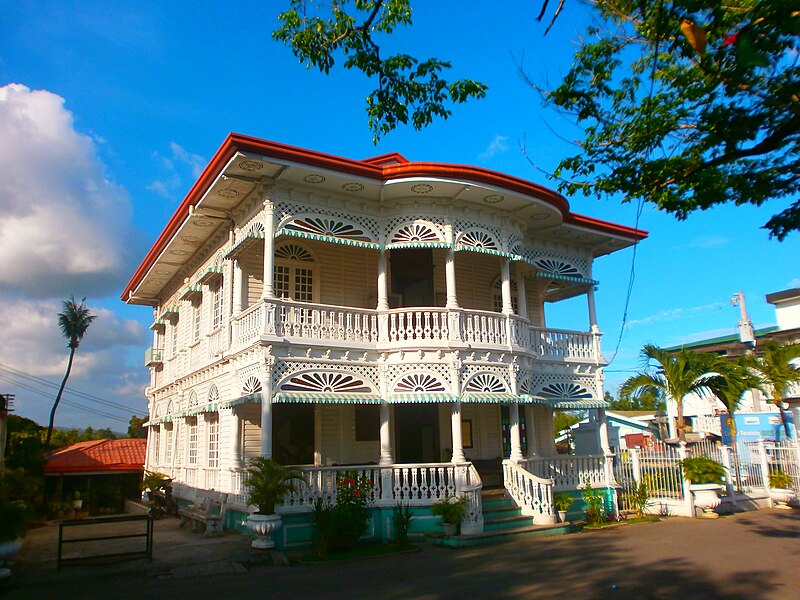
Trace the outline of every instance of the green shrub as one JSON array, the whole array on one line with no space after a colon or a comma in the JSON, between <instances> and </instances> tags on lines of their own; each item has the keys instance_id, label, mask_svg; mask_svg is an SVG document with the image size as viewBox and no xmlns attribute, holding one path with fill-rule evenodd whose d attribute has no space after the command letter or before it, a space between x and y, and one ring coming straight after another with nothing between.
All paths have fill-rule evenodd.
<instances>
[{"instance_id":1,"label":"green shrub","mask_svg":"<svg viewBox=\"0 0 800 600\"><path fill-rule=\"evenodd\" d=\"M684 477L693 484L724 484L725 469L723 465L711 459L703 456L689 458L683 459L680 463L684 473Z\"/></svg>"},{"instance_id":2,"label":"green shrub","mask_svg":"<svg viewBox=\"0 0 800 600\"><path fill-rule=\"evenodd\" d=\"M395 542L402 545L406 544L408 541L408 533L410 522L414 515L409 504L405 504L397 503L393 510L393 520L395 535Z\"/></svg>"},{"instance_id":3,"label":"green shrub","mask_svg":"<svg viewBox=\"0 0 800 600\"><path fill-rule=\"evenodd\" d=\"M248 503L256 506L259 513L265 515L274 514L276 504L282 503L285 495L294 489L294 481L304 482L301 472L294 467L285 466L270 458L259 456L251 459L247 471L248 477L245 484L248 496Z\"/></svg>"},{"instance_id":4,"label":"green shrub","mask_svg":"<svg viewBox=\"0 0 800 600\"><path fill-rule=\"evenodd\" d=\"M643 517L647 508L651 502L649 489L645 481L638 484L634 482L629 492L622 495L628 505L634 510L636 511L639 517Z\"/></svg>"},{"instance_id":5,"label":"green shrub","mask_svg":"<svg viewBox=\"0 0 800 600\"><path fill-rule=\"evenodd\" d=\"M313 517L315 525L315 550L318 556L325 556L329 550L344 550L353 546L366 530L370 516L370 512L367 506L372 489L372 483L367 477L359 475L356 471L348 471L337 474L337 496L335 505L326 505L322 499L317 499L314 504Z\"/></svg>"},{"instance_id":6,"label":"green shrub","mask_svg":"<svg viewBox=\"0 0 800 600\"><path fill-rule=\"evenodd\" d=\"M769 474L769 487L776 489L788 489L792 487L793 482L792 477L779 469L777 469Z\"/></svg>"},{"instance_id":7,"label":"green shrub","mask_svg":"<svg viewBox=\"0 0 800 600\"><path fill-rule=\"evenodd\" d=\"M0 542L12 541L25 536L28 528L28 514L27 507L23 501L0 501Z\"/></svg>"},{"instance_id":8,"label":"green shrub","mask_svg":"<svg viewBox=\"0 0 800 600\"><path fill-rule=\"evenodd\" d=\"M592 488L591 484L587 482L582 489L582 496L587 505L586 511L586 520L589 525L596 525L606 523L609 521L607 514L604 507L605 501L603 490L597 490Z\"/></svg>"}]
</instances>

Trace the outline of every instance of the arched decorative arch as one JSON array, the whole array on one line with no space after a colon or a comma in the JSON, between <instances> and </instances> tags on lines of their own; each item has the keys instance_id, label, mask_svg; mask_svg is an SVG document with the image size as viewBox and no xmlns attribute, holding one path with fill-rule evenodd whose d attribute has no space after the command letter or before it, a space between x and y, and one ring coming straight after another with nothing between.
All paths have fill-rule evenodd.
<instances>
[{"instance_id":1,"label":"arched decorative arch","mask_svg":"<svg viewBox=\"0 0 800 600\"><path fill-rule=\"evenodd\" d=\"M189 395L188 402L188 409L192 409L198 407L199 403L198 396L195 390L192 390Z\"/></svg>"},{"instance_id":2,"label":"arched decorative arch","mask_svg":"<svg viewBox=\"0 0 800 600\"><path fill-rule=\"evenodd\" d=\"M289 217L276 231L276 237L280 235L287 235L309 239L369 247L379 247L379 245L369 232L359 224L345 218L314 214L302 214Z\"/></svg>"},{"instance_id":3,"label":"arched decorative arch","mask_svg":"<svg viewBox=\"0 0 800 600\"><path fill-rule=\"evenodd\" d=\"M303 245L296 242L285 242L277 246L275 252L275 258L279 259L302 262L315 262L315 258L311 251Z\"/></svg>"},{"instance_id":4,"label":"arched decorative arch","mask_svg":"<svg viewBox=\"0 0 800 600\"><path fill-rule=\"evenodd\" d=\"M174 407L173 402L172 400L169 400L166 407L165 416L170 416L172 415L174 411Z\"/></svg>"},{"instance_id":5,"label":"arched decorative arch","mask_svg":"<svg viewBox=\"0 0 800 600\"><path fill-rule=\"evenodd\" d=\"M218 389L216 385L212 383L209 389L208 396L208 404L216 403L219 401L220 395Z\"/></svg>"},{"instance_id":6,"label":"arched decorative arch","mask_svg":"<svg viewBox=\"0 0 800 600\"><path fill-rule=\"evenodd\" d=\"M423 219L414 219L416 220L404 222L399 224L391 231L387 237L387 248L437 247L447 247L443 231L437 224Z\"/></svg>"},{"instance_id":7,"label":"arched decorative arch","mask_svg":"<svg viewBox=\"0 0 800 600\"><path fill-rule=\"evenodd\" d=\"M507 384L499 377L495 374L486 372L479 372L471 377L465 384L463 388L465 392L490 393L510 393Z\"/></svg>"},{"instance_id":8,"label":"arched decorative arch","mask_svg":"<svg viewBox=\"0 0 800 600\"><path fill-rule=\"evenodd\" d=\"M456 245L465 247L471 249L489 251L500 251L501 249L499 241L493 233L484 229L476 228L471 228L461 233L460 233L456 241Z\"/></svg>"},{"instance_id":9,"label":"arched decorative arch","mask_svg":"<svg viewBox=\"0 0 800 600\"><path fill-rule=\"evenodd\" d=\"M428 372L415 372L404 375L394 382L391 388L393 393L400 393L404 394L413 393L420 393L447 392L447 386L436 374Z\"/></svg>"},{"instance_id":10,"label":"arched decorative arch","mask_svg":"<svg viewBox=\"0 0 800 600\"><path fill-rule=\"evenodd\" d=\"M262 384L259 378L251 374L245 381L243 385L242 392L242 396L247 396L253 394L262 392Z\"/></svg>"},{"instance_id":11,"label":"arched decorative arch","mask_svg":"<svg viewBox=\"0 0 800 600\"><path fill-rule=\"evenodd\" d=\"M564 402L586 400L591 400L594 396L587 388L579 384L575 383L558 382L546 384L540 390L539 395L550 402Z\"/></svg>"},{"instance_id":12,"label":"arched decorative arch","mask_svg":"<svg viewBox=\"0 0 800 600\"><path fill-rule=\"evenodd\" d=\"M339 371L306 371L290 375L280 382L278 386L279 391L300 392L335 393L371 393L375 392L375 386L363 379L360 375Z\"/></svg>"}]
</instances>

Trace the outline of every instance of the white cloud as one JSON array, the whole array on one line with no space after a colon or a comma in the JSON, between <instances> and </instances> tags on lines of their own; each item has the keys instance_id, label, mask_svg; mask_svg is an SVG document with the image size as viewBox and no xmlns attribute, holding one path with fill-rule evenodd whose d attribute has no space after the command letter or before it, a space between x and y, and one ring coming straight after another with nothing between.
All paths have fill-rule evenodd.
<instances>
[{"instance_id":1,"label":"white cloud","mask_svg":"<svg viewBox=\"0 0 800 600\"><path fill-rule=\"evenodd\" d=\"M793 279L787 283L784 289L791 289L800 288L800 278L795 278Z\"/></svg>"},{"instance_id":2,"label":"white cloud","mask_svg":"<svg viewBox=\"0 0 800 600\"><path fill-rule=\"evenodd\" d=\"M184 188L184 180L189 179L188 174L192 181L198 178L207 162L202 156L189 152L176 142L171 142L169 156L165 156L157 152L153 152L153 156L160 164L164 175L151 183L146 187L168 200L178 200L181 193L185 192Z\"/></svg>"},{"instance_id":3,"label":"white cloud","mask_svg":"<svg viewBox=\"0 0 800 600\"><path fill-rule=\"evenodd\" d=\"M694 248L705 249L722 247L731 243L731 239L723 236L715 235L710 235L706 236L700 236L692 240L688 245L689 247Z\"/></svg>"},{"instance_id":4,"label":"white cloud","mask_svg":"<svg viewBox=\"0 0 800 600\"><path fill-rule=\"evenodd\" d=\"M478 156L482 160L488 159L498 154L508 150L508 137L497 134L491 141L483 152Z\"/></svg>"},{"instance_id":5,"label":"white cloud","mask_svg":"<svg viewBox=\"0 0 800 600\"><path fill-rule=\"evenodd\" d=\"M115 288L126 269L131 207L125 190L107 180L92 138L75 130L72 113L64 108L64 98L44 90L32 90L22 85L10 84L0 88L0 195L0 265L0 289L20 291L35 297L65 296L71 293L100 295Z\"/></svg>"},{"instance_id":6,"label":"white cloud","mask_svg":"<svg viewBox=\"0 0 800 600\"><path fill-rule=\"evenodd\" d=\"M58 329L57 316L62 304L57 300L25 300L6 297L0 305L0 328L3 332L3 343L0 347L0 390L17 395L16 412L41 424L46 424L57 389L25 377L20 372L60 385L66 367L69 353L66 340ZM131 349L137 360L149 337L147 331L139 322L123 319L107 309L90 306L90 310L97 315L76 352L68 386L116 404L124 406L127 410L119 410L66 393L64 399L128 420L131 414L147 412L143 391L148 382L148 374L138 360L129 365L126 356ZM85 426L87 422L103 424L124 432L123 422L78 410L66 404L58 408L56 426Z\"/></svg>"},{"instance_id":7,"label":"white cloud","mask_svg":"<svg viewBox=\"0 0 800 600\"><path fill-rule=\"evenodd\" d=\"M719 302L706 305L690 307L683 307L661 310L656 313L642 318L629 321L627 327L630 328L643 325L648 325L658 322L672 321L687 318L706 311L717 310L729 305L723 302Z\"/></svg>"}]
</instances>

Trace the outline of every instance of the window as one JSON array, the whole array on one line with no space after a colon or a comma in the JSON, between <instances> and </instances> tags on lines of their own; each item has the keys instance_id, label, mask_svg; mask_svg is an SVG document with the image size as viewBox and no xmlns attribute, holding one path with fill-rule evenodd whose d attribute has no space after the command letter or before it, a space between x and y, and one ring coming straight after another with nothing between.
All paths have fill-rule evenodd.
<instances>
[{"instance_id":1,"label":"window","mask_svg":"<svg viewBox=\"0 0 800 600\"><path fill-rule=\"evenodd\" d=\"M173 430L172 426L165 426L165 465L171 465L173 461L172 452L173 434Z\"/></svg>"},{"instance_id":2,"label":"window","mask_svg":"<svg viewBox=\"0 0 800 600\"><path fill-rule=\"evenodd\" d=\"M273 279L276 297L302 302L314 302L316 298L315 285L316 281L314 264L312 255L300 245L291 242L277 248L275 254L275 262Z\"/></svg>"},{"instance_id":3,"label":"window","mask_svg":"<svg viewBox=\"0 0 800 600\"><path fill-rule=\"evenodd\" d=\"M151 428L152 440L152 455L151 464L158 465L160 460L160 432L158 427Z\"/></svg>"},{"instance_id":4,"label":"window","mask_svg":"<svg viewBox=\"0 0 800 600\"><path fill-rule=\"evenodd\" d=\"M199 302L193 305L193 331L192 338L193 342L199 341L200 337L201 330L202 308L202 304L203 303Z\"/></svg>"},{"instance_id":5,"label":"window","mask_svg":"<svg viewBox=\"0 0 800 600\"><path fill-rule=\"evenodd\" d=\"M218 286L212 291L212 332L222 326L223 316L223 286L221 281Z\"/></svg>"},{"instance_id":6,"label":"window","mask_svg":"<svg viewBox=\"0 0 800 600\"><path fill-rule=\"evenodd\" d=\"M493 287L493 310L496 312L502 312L503 305L502 294L502 283L500 278L498 278ZM514 314L519 315L518 292L518 287L516 281L512 279L511 282L511 295L512 307Z\"/></svg>"},{"instance_id":7,"label":"window","mask_svg":"<svg viewBox=\"0 0 800 600\"><path fill-rule=\"evenodd\" d=\"M198 460L198 430L197 419L193 419L187 422L188 428L188 442L187 463L190 465L197 465Z\"/></svg>"},{"instance_id":8,"label":"window","mask_svg":"<svg viewBox=\"0 0 800 600\"><path fill-rule=\"evenodd\" d=\"M176 320L171 328L171 356L175 356L177 354L178 344L178 340L179 322L180 321Z\"/></svg>"},{"instance_id":9,"label":"window","mask_svg":"<svg viewBox=\"0 0 800 600\"><path fill-rule=\"evenodd\" d=\"M208 441L207 450L208 448L208 461L207 466L211 468L217 468L219 465L219 426L218 417L215 415L207 415L206 418Z\"/></svg>"}]
</instances>

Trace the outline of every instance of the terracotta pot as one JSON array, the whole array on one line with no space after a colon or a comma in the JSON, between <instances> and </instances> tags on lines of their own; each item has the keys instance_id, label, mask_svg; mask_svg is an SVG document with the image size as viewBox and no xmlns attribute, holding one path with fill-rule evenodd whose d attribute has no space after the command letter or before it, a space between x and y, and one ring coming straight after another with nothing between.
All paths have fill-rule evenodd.
<instances>
[{"instance_id":1,"label":"terracotta pot","mask_svg":"<svg viewBox=\"0 0 800 600\"><path fill-rule=\"evenodd\" d=\"M254 548L261 549L269 549L275 547L275 542L270 536L281 526L282 522L280 515L275 514L265 515L254 513L247 516L247 525L249 530L256 536L250 545Z\"/></svg>"}]
</instances>

